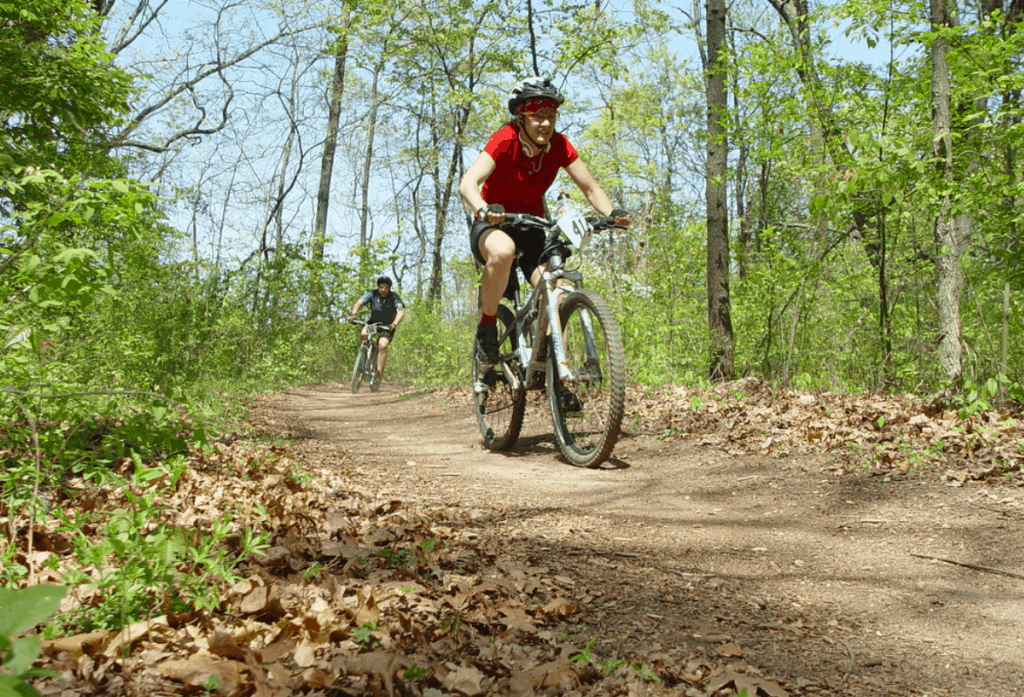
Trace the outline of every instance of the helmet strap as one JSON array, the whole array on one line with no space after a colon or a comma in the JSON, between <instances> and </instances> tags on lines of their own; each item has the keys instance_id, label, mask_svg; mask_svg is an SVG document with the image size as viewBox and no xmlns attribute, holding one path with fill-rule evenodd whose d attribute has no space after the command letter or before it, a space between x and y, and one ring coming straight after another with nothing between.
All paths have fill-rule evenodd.
<instances>
[{"instance_id":1,"label":"helmet strap","mask_svg":"<svg viewBox=\"0 0 1024 697\"><path fill-rule=\"evenodd\" d=\"M537 152L546 152L551 146L550 140L542 146L533 139L529 134L525 124L525 120L521 112L515 118L519 133L521 143L526 146L528 157L534 157Z\"/></svg>"},{"instance_id":2,"label":"helmet strap","mask_svg":"<svg viewBox=\"0 0 1024 697\"><path fill-rule=\"evenodd\" d=\"M551 145L550 141L542 146L532 139L527 132L525 128L521 128L519 132L519 140L527 156L531 161L531 173L534 174L538 172L542 165L544 155L550 149ZM540 156L535 162L532 161L539 152Z\"/></svg>"}]
</instances>

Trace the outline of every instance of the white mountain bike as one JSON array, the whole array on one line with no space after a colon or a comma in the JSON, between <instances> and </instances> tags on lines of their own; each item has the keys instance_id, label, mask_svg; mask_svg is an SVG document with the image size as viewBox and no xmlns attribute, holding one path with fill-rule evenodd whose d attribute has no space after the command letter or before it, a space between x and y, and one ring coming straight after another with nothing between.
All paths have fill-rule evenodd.
<instances>
[{"instance_id":1,"label":"white mountain bike","mask_svg":"<svg viewBox=\"0 0 1024 697\"><path fill-rule=\"evenodd\" d=\"M538 285L532 289L525 302L520 303L518 290L513 294L512 305L499 305L498 326L500 361L493 366L481 362L474 351L472 370L475 415L486 447L495 450L509 449L518 439L524 419L527 389L545 389L558 445L565 458L576 467L595 467L609 457L619 437L624 409L625 367L620 331L610 308L598 294L583 288L582 273L564 268L566 259L572 254L570 241L577 247L594 231L616 227L612 217L584 216L574 209L554 221L526 214L508 214L501 228L540 229L547 239L540 262L548 264Z\"/></svg>"},{"instance_id":2,"label":"white mountain bike","mask_svg":"<svg viewBox=\"0 0 1024 697\"><path fill-rule=\"evenodd\" d=\"M365 341L361 341L354 364L351 381L351 388L352 394L357 394L364 379L370 387L371 392L377 392L380 386L380 380L376 371L380 334L388 330L389 324L373 323L358 319L349 322L356 325L367 327L367 337Z\"/></svg>"}]
</instances>

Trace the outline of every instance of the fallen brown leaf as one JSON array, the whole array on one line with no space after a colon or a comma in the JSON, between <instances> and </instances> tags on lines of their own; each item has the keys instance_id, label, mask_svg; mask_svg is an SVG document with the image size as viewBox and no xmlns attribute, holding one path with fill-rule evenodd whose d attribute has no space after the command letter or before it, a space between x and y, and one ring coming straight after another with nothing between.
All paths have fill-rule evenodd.
<instances>
[{"instance_id":1,"label":"fallen brown leaf","mask_svg":"<svg viewBox=\"0 0 1024 697\"><path fill-rule=\"evenodd\" d=\"M443 685L450 690L453 690L469 697L473 697L484 693L481 683L486 677L482 672L472 666L457 666L453 668L446 666L438 670L438 678Z\"/></svg>"},{"instance_id":2,"label":"fallen brown leaf","mask_svg":"<svg viewBox=\"0 0 1024 697\"><path fill-rule=\"evenodd\" d=\"M712 694L731 684L739 692L746 689L747 697L756 697L762 693L770 697L789 697L789 693L775 682L765 678L748 676L737 672L726 671L711 680L707 686L708 694Z\"/></svg>"},{"instance_id":3,"label":"fallen brown leaf","mask_svg":"<svg viewBox=\"0 0 1024 697\"><path fill-rule=\"evenodd\" d=\"M191 686L213 686L219 694L232 695L244 679L245 665L236 661L226 660L210 655L195 655L183 660L171 659L159 664L158 669L164 676Z\"/></svg>"},{"instance_id":4,"label":"fallen brown leaf","mask_svg":"<svg viewBox=\"0 0 1024 697\"><path fill-rule=\"evenodd\" d=\"M371 676L380 682L389 696L394 695L394 679L396 674L412 665L411 659L404 655L386 651L376 651L342 658L341 664L346 673Z\"/></svg>"},{"instance_id":5,"label":"fallen brown leaf","mask_svg":"<svg viewBox=\"0 0 1024 697\"><path fill-rule=\"evenodd\" d=\"M50 640L43 640L41 648L43 655L54 655L61 652L69 652L77 658L82 656L87 650L91 652L112 634L108 631L99 631Z\"/></svg>"}]
</instances>

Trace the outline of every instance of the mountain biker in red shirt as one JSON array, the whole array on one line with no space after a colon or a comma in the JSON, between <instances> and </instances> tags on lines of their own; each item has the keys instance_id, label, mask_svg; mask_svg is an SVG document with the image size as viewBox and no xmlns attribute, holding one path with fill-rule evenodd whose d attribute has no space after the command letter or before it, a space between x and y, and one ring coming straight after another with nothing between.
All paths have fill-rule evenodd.
<instances>
[{"instance_id":1,"label":"mountain biker in red shirt","mask_svg":"<svg viewBox=\"0 0 1024 697\"><path fill-rule=\"evenodd\" d=\"M501 230L507 212L545 216L544 196L560 170L564 168L598 214L615 217L616 224L629 225L630 213L613 206L611 199L597 183L567 138L555 130L558 109L565 97L547 78L530 77L523 80L510 92L507 105L513 119L492 135L483 150L463 176L459 190L464 201L474 213L470 234L470 246L477 261L483 265L481 284L481 316L476 335L477 354L482 361L493 364L500 359L497 330L497 312L499 303L508 283L517 250L521 253L519 264L529 282L535 286L544 270L538 261L544 244L543 233Z\"/></svg>"}]
</instances>

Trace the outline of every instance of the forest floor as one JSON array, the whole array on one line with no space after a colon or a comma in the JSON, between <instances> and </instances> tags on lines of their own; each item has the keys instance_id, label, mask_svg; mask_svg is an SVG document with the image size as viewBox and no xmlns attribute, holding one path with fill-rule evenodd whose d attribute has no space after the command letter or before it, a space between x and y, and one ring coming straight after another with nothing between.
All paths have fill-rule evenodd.
<instances>
[{"instance_id":1,"label":"forest floor","mask_svg":"<svg viewBox=\"0 0 1024 697\"><path fill-rule=\"evenodd\" d=\"M396 384L353 396L346 385L315 386L262 396L252 406L256 430L286 439L267 456L253 456L245 443L228 444L197 467L191 499L261 497L281 531L266 558L243 569L248 578L231 589L226 612L213 617L166 618L115 638L101 637L85 662L65 644L43 646L52 668L65 671L42 694L100 694L182 694L181 685L239 695L732 695L787 697L806 695L1000 697L1024 694L1024 430L1020 421L989 412L962 420L938 406L909 398L781 392L753 380L710 391L630 389L625 432L610 461L595 469L574 469L557 452L543 403L532 395L522 438L509 453L484 450L465 390L417 392ZM135 646L112 678L111 658L127 638ZM260 474L253 483L225 485L222 477L245 470ZM286 474L298 463L307 476L300 484Z\"/></svg>"}]
</instances>

